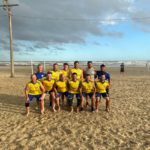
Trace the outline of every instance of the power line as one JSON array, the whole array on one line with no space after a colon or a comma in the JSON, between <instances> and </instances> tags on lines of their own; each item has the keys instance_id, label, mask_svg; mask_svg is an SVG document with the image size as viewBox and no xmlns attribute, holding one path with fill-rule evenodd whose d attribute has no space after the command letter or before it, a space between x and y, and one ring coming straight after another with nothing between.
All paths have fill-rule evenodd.
<instances>
[{"instance_id":1,"label":"power line","mask_svg":"<svg viewBox=\"0 0 150 150\"><path fill-rule=\"evenodd\" d=\"M141 21L150 20L150 17L138 17L124 18L120 18L108 19L104 19L88 18L55 18L47 17L33 16L17 15L15 13L14 17L16 18L27 19L41 20L56 21L66 21L70 22L68 21L72 22L70 21L77 22L107 22L116 21L120 22L119 21L121 22L132 21L132 20L137 21Z\"/></svg>"}]
</instances>

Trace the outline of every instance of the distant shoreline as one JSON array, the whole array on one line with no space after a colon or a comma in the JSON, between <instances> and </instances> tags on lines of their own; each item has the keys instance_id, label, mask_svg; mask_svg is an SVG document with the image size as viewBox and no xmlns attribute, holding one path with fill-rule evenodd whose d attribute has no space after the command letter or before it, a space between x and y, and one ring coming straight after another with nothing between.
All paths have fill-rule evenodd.
<instances>
[{"instance_id":1,"label":"distant shoreline","mask_svg":"<svg viewBox=\"0 0 150 150\"><path fill-rule=\"evenodd\" d=\"M144 60L133 60L129 61L125 60L126 61L122 61L118 60L120 61L93 61L93 65L96 66L98 66L104 63L106 66L111 67L120 67L120 65L122 62L126 65L124 66L133 67L146 67L147 64L150 64L150 61L146 60L148 61ZM14 62L15 66L31 66L31 64L33 65L37 65L41 63L41 64L50 65L54 65L52 64L57 62L60 66L63 65L64 62L66 62L71 66L72 66L74 62L72 61L16 61ZM0 61L0 66L9 66L10 62L8 61ZM80 61L81 66L85 66L87 65L87 61Z\"/></svg>"}]
</instances>

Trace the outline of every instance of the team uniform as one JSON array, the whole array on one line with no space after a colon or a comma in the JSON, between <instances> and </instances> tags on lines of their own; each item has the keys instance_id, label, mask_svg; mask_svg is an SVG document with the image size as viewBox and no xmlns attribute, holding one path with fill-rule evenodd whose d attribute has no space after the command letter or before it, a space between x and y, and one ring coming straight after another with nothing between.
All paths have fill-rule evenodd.
<instances>
[{"instance_id":1,"label":"team uniform","mask_svg":"<svg viewBox=\"0 0 150 150\"><path fill-rule=\"evenodd\" d=\"M88 81L83 81L81 84L82 92L82 96L85 97L90 96L88 97L92 98L94 94L94 91L95 85L93 81L86 82Z\"/></svg>"},{"instance_id":2,"label":"team uniform","mask_svg":"<svg viewBox=\"0 0 150 150\"><path fill-rule=\"evenodd\" d=\"M51 94L49 93L53 92L53 85L54 87L55 80L51 80L45 79L42 81L42 83L45 89L45 93L47 94Z\"/></svg>"},{"instance_id":3,"label":"team uniform","mask_svg":"<svg viewBox=\"0 0 150 150\"><path fill-rule=\"evenodd\" d=\"M108 88L109 84L107 80L106 81L102 83L103 82L97 81L95 82L96 90L96 97L100 97L101 99L101 97L105 98L109 96L108 95L106 89Z\"/></svg>"},{"instance_id":4,"label":"team uniform","mask_svg":"<svg viewBox=\"0 0 150 150\"><path fill-rule=\"evenodd\" d=\"M70 71L69 68L66 72L66 70L61 70L61 73L64 75L66 79L69 79L69 75Z\"/></svg>"},{"instance_id":5,"label":"team uniform","mask_svg":"<svg viewBox=\"0 0 150 150\"><path fill-rule=\"evenodd\" d=\"M38 81L35 83L30 82L27 84L28 94L29 102L33 100L33 98L34 98L39 101L40 101L40 99L42 95L41 87L41 83L42 82Z\"/></svg>"},{"instance_id":6,"label":"team uniform","mask_svg":"<svg viewBox=\"0 0 150 150\"><path fill-rule=\"evenodd\" d=\"M61 73L61 71L50 71L52 74L52 79L56 81L58 81Z\"/></svg>"},{"instance_id":7,"label":"team uniform","mask_svg":"<svg viewBox=\"0 0 150 150\"><path fill-rule=\"evenodd\" d=\"M42 72L36 72L35 74L37 78L37 80L42 81L44 77L45 78L46 77L46 73Z\"/></svg>"},{"instance_id":8,"label":"team uniform","mask_svg":"<svg viewBox=\"0 0 150 150\"><path fill-rule=\"evenodd\" d=\"M77 79L80 80L82 75L83 75L83 70L78 68L76 69L77 68L73 68L70 70L71 74L76 73L77 75Z\"/></svg>"},{"instance_id":9,"label":"team uniform","mask_svg":"<svg viewBox=\"0 0 150 150\"><path fill-rule=\"evenodd\" d=\"M101 71L97 71L96 74L98 78L98 80L101 76L102 75L104 74L107 81L110 83L110 74L107 72ZM109 88L107 88L106 91L109 96Z\"/></svg>"},{"instance_id":10,"label":"team uniform","mask_svg":"<svg viewBox=\"0 0 150 150\"><path fill-rule=\"evenodd\" d=\"M74 95L75 97L76 95L77 102L77 106L79 106L81 102L80 93L79 87L80 89L80 84L81 84L79 80L75 81L70 80L69 82L68 80L68 97L67 95L68 99L68 105L71 106L72 106L73 102Z\"/></svg>"},{"instance_id":11,"label":"team uniform","mask_svg":"<svg viewBox=\"0 0 150 150\"><path fill-rule=\"evenodd\" d=\"M57 91L58 96L57 94L58 98L59 97L63 95L67 96L67 89L68 91L67 86L67 81L56 81L55 86L55 87Z\"/></svg>"}]
</instances>

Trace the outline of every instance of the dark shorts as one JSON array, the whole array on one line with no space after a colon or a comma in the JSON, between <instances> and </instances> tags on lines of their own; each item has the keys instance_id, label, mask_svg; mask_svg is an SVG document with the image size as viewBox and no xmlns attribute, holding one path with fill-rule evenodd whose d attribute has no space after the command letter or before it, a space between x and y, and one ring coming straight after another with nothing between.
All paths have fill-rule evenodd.
<instances>
[{"instance_id":1,"label":"dark shorts","mask_svg":"<svg viewBox=\"0 0 150 150\"><path fill-rule=\"evenodd\" d=\"M38 101L42 100L40 99L42 95L41 94L39 95L31 95L30 94L28 95L30 103L34 98Z\"/></svg>"},{"instance_id":2,"label":"dark shorts","mask_svg":"<svg viewBox=\"0 0 150 150\"><path fill-rule=\"evenodd\" d=\"M109 97L109 89L106 89L106 92Z\"/></svg>"},{"instance_id":3,"label":"dark shorts","mask_svg":"<svg viewBox=\"0 0 150 150\"><path fill-rule=\"evenodd\" d=\"M68 92L58 92L57 95L58 97L65 96L67 97L68 96Z\"/></svg>"},{"instance_id":4,"label":"dark shorts","mask_svg":"<svg viewBox=\"0 0 150 150\"><path fill-rule=\"evenodd\" d=\"M45 94L50 94L55 91L52 90L50 91L45 91Z\"/></svg>"},{"instance_id":5,"label":"dark shorts","mask_svg":"<svg viewBox=\"0 0 150 150\"><path fill-rule=\"evenodd\" d=\"M68 99L67 100L68 106L72 106L73 104L73 100L74 96L76 96L77 102L77 106L78 108L81 104L81 101L80 94L76 94L68 93L67 97Z\"/></svg>"},{"instance_id":6,"label":"dark shorts","mask_svg":"<svg viewBox=\"0 0 150 150\"><path fill-rule=\"evenodd\" d=\"M119 70L121 71L119 72L124 72L124 68L123 68Z\"/></svg>"},{"instance_id":7,"label":"dark shorts","mask_svg":"<svg viewBox=\"0 0 150 150\"><path fill-rule=\"evenodd\" d=\"M105 98L109 96L108 95L107 93L96 93L96 97L100 97L101 99L101 97Z\"/></svg>"},{"instance_id":8,"label":"dark shorts","mask_svg":"<svg viewBox=\"0 0 150 150\"><path fill-rule=\"evenodd\" d=\"M84 97L90 96L88 97L92 98L94 94L95 93L87 93L83 92L82 95Z\"/></svg>"},{"instance_id":9,"label":"dark shorts","mask_svg":"<svg viewBox=\"0 0 150 150\"><path fill-rule=\"evenodd\" d=\"M74 97L75 95L76 97L76 99L81 99L80 96L80 94L76 94L68 93L67 96L68 99L73 99Z\"/></svg>"}]
</instances>

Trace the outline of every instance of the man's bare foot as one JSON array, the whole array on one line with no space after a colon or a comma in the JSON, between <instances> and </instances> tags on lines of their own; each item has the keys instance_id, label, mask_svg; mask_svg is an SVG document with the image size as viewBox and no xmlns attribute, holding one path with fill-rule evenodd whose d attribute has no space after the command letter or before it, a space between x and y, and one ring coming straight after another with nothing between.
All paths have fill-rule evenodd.
<instances>
[{"instance_id":1,"label":"man's bare foot","mask_svg":"<svg viewBox=\"0 0 150 150\"><path fill-rule=\"evenodd\" d=\"M26 114L27 118L29 116L29 112L27 112Z\"/></svg>"},{"instance_id":2,"label":"man's bare foot","mask_svg":"<svg viewBox=\"0 0 150 150\"><path fill-rule=\"evenodd\" d=\"M94 110L97 112L98 112L98 109Z\"/></svg>"},{"instance_id":3,"label":"man's bare foot","mask_svg":"<svg viewBox=\"0 0 150 150\"><path fill-rule=\"evenodd\" d=\"M77 108L77 113L79 113L79 108Z\"/></svg>"},{"instance_id":4,"label":"man's bare foot","mask_svg":"<svg viewBox=\"0 0 150 150\"><path fill-rule=\"evenodd\" d=\"M34 108L37 110L39 110L39 107L37 106Z\"/></svg>"},{"instance_id":5,"label":"man's bare foot","mask_svg":"<svg viewBox=\"0 0 150 150\"><path fill-rule=\"evenodd\" d=\"M53 112L57 112L56 109L53 108L52 110Z\"/></svg>"},{"instance_id":6,"label":"man's bare foot","mask_svg":"<svg viewBox=\"0 0 150 150\"><path fill-rule=\"evenodd\" d=\"M60 107L58 107L58 112L60 112Z\"/></svg>"},{"instance_id":7,"label":"man's bare foot","mask_svg":"<svg viewBox=\"0 0 150 150\"><path fill-rule=\"evenodd\" d=\"M106 112L110 112L110 109L108 108L105 109Z\"/></svg>"},{"instance_id":8,"label":"man's bare foot","mask_svg":"<svg viewBox=\"0 0 150 150\"><path fill-rule=\"evenodd\" d=\"M41 115L45 114L44 113L44 111L41 111Z\"/></svg>"},{"instance_id":9,"label":"man's bare foot","mask_svg":"<svg viewBox=\"0 0 150 150\"><path fill-rule=\"evenodd\" d=\"M73 109L72 107L70 113L73 113L74 110Z\"/></svg>"}]
</instances>

